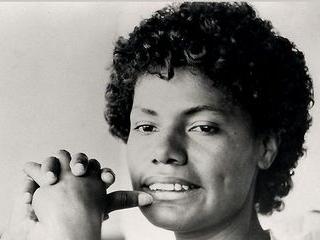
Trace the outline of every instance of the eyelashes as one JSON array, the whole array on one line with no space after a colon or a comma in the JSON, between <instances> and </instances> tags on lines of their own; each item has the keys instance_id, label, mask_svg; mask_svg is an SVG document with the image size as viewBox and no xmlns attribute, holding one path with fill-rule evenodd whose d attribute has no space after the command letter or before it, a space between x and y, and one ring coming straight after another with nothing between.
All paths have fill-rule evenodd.
<instances>
[{"instance_id":1,"label":"eyelashes","mask_svg":"<svg viewBox=\"0 0 320 240\"><path fill-rule=\"evenodd\" d=\"M191 126L186 129L186 132L191 134L195 133L196 134L209 135L213 135L219 133L220 129L218 125L214 123L210 122L196 122L191 124ZM161 130L155 125L157 124L149 123L137 123L133 130L139 133L146 135L158 132Z\"/></svg>"},{"instance_id":2,"label":"eyelashes","mask_svg":"<svg viewBox=\"0 0 320 240\"><path fill-rule=\"evenodd\" d=\"M220 129L216 126L211 125L201 124L202 125L197 125L192 127L187 131L191 132L202 133L202 134L209 135L217 134L218 133Z\"/></svg>"},{"instance_id":3,"label":"eyelashes","mask_svg":"<svg viewBox=\"0 0 320 240\"><path fill-rule=\"evenodd\" d=\"M142 124L137 126L133 129L135 130L142 133L147 133L156 132L159 130L156 128L157 127L149 124Z\"/></svg>"}]
</instances>

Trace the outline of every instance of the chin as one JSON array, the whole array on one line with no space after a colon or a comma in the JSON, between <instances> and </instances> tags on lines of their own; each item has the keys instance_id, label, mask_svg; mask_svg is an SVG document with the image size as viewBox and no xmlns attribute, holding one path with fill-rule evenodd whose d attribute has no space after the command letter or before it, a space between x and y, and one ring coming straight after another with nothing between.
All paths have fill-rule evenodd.
<instances>
[{"instance_id":1,"label":"chin","mask_svg":"<svg viewBox=\"0 0 320 240\"><path fill-rule=\"evenodd\" d=\"M140 208L144 216L154 225L161 228L175 232L178 231L190 230L190 226L195 226L196 224L194 221L194 217L190 216L190 212L189 214L185 209L177 209L176 207L170 206L160 206L150 205L152 206L142 207Z\"/></svg>"},{"instance_id":2,"label":"chin","mask_svg":"<svg viewBox=\"0 0 320 240\"><path fill-rule=\"evenodd\" d=\"M215 227L228 221L232 213L229 211L224 211L220 209L215 209L217 211L212 211L210 215L209 211L200 211L204 209L194 208L190 206L178 206L174 204L160 202L156 202L151 205L144 207L139 207L145 217L154 225L161 228L175 232L179 232L182 233L202 231L210 227ZM216 212L213 215L212 212Z\"/></svg>"}]
</instances>

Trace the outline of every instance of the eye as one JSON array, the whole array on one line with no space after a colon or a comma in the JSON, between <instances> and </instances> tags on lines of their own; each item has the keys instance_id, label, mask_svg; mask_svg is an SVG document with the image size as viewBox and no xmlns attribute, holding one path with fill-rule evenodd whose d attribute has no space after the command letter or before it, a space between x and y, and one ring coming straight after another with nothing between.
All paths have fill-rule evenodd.
<instances>
[{"instance_id":1,"label":"eye","mask_svg":"<svg viewBox=\"0 0 320 240\"><path fill-rule=\"evenodd\" d=\"M219 128L216 126L210 125L206 125L202 124L204 125L198 125L194 126L189 129L189 132L197 132L202 133L208 135L215 134L219 132Z\"/></svg>"},{"instance_id":2,"label":"eye","mask_svg":"<svg viewBox=\"0 0 320 240\"><path fill-rule=\"evenodd\" d=\"M157 132L158 130L155 126L148 124L141 124L143 125L139 125L134 128L134 130L135 130L142 133L146 133Z\"/></svg>"}]
</instances>

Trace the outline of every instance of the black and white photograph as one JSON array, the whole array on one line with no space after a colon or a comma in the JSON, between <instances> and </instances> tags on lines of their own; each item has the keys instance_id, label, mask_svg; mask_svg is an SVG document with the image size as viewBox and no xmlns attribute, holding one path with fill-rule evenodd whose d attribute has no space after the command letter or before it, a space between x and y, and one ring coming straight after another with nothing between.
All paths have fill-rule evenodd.
<instances>
[{"instance_id":1,"label":"black and white photograph","mask_svg":"<svg viewBox=\"0 0 320 240\"><path fill-rule=\"evenodd\" d=\"M320 240L320 3L313 1L170 1L120 1L70 2L15 1L0 3L0 232L0 240Z\"/></svg>"}]
</instances>

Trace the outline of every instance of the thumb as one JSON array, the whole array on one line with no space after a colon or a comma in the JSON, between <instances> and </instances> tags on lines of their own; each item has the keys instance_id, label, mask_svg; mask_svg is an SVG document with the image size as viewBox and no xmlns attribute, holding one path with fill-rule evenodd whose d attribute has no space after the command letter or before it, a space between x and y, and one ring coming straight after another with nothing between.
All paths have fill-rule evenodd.
<instances>
[{"instance_id":1,"label":"thumb","mask_svg":"<svg viewBox=\"0 0 320 240\"><path fill-rule=\"evenodd\" d=\"M134 191L117 191L107 194L106 199L106 206L105 211L108 213L117 210L134 207L150 205L153 201L153 199L151 195L144 192Z\"/></svg>"}]
</instances>

